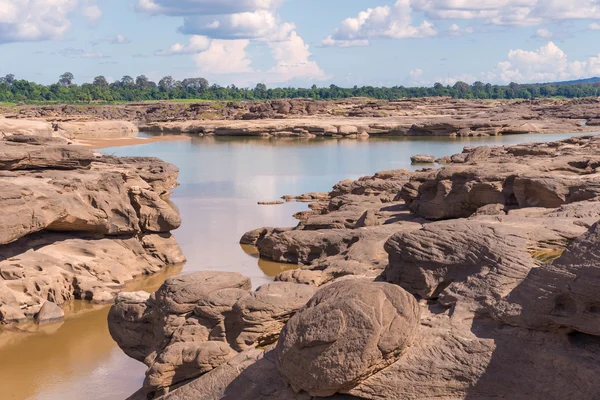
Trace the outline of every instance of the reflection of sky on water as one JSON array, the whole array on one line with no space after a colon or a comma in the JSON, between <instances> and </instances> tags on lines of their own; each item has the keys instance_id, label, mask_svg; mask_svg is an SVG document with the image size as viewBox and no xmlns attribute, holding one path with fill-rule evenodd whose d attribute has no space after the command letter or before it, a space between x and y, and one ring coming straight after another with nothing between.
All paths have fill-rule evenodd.
<instances>
[{"instance_id":1,"label":"reflection of sky on water","mask_svg":"<svg viewBox=\"0 0 600 400\"><path fill-rule=\"evenodd\" d=\"M237 271L253 278L255 286L271 281L257 265L257 260L247 255L238 245L238 240L246 231L263 226L293 226L298 222L291 217L295 212L306 209L306 204L290 203L280 206L258 206L256 202L275 200L286 194L295 195L313 191L328 191L340 180L368 175L384 169L411 168L409 156L417 154L431 154L437 157L461 152L464 146L513 144L526 142L559 140L570 135L523 135L480 138L372 138L367 140L238 138L232 137L192 137L191 141L160 142L146 145L107 149L105 153L133 156L157 156L180 167L179 186L171 199L181 212L184 225L175 233L188 260L183 272L202 270Z\"/></svg>"}]
</instances>

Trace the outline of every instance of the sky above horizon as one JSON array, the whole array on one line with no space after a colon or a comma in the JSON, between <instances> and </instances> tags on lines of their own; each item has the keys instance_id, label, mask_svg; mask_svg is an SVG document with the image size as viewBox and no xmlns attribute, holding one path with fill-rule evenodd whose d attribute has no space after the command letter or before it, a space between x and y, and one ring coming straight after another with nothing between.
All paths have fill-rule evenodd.
<instances>
[{"instance_id":1,"label":"sky above horizon","mask_svg":"<svg viewBox=\"0 0 600 400\"><path fill-rule=\"evenodd\" d=\"M76 83L91 82L95 76L102 75L112 82L125 75L136 76L143 74L156 81L169 74L175 78L204 77L212 83L250 87L262 82L270 86L364 86L430 86L437 82L452 84L460 80L472 83L476 80L498 84L560 81L600 76L600 0L250 0L0 0L0 77L8 74L45 84L54 83L66 70L74 74Z\"/></svg>"}]
</instances>

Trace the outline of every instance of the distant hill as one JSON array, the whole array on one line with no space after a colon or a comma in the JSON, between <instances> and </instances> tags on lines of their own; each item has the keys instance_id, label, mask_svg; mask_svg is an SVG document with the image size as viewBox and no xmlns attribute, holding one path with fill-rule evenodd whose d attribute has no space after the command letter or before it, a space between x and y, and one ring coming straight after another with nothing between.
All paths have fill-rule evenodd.
<instances>
[{"instance_id":1,"label":"distant hill","mask_svg":"<svg viewBox=\"0 0 600 400\"><path fill-rule=\"evenodd\" d=\"M591 84L600 82L600 77L595 77L591 78L576 80L567 81L559 82L555 82L552 84L563 85L584 84Z\"/></svg>"}]
</instances>

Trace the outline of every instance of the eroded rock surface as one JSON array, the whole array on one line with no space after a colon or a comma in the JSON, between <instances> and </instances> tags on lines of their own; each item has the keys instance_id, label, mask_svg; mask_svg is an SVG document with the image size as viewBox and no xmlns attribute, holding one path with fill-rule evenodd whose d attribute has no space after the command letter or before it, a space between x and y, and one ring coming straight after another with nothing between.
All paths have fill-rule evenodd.
<instances>
[{"instance_id":1,"label":"eroded rock surface","mask_svg":"<svg viewBox=\"0 0 600 400\"><path fill-rule=\"evenodd\" d=\"M287 378L295 392L304 391L313 396L330 396L343 391L376 372L383 369L398 359L413 342L420 317L420 309L414 297L394 285L357 280L347 280L323 287L299 313L294 316L284 328L276 349L278 370Z\"/></svg>"},{"instance_id":2,"label":"eroded rock surface","mask_svg":"<svg viewBox=\"0 0 600 400\"><path fill-rule=\"evenodd\" d=\"M173 166L156 159L121 158L102 156L58 138L12 135L0 140L0 300L6 321L19 320L21 313L32 318L48 300L59 307L76 298L100 302L110 302L122 287L137 276L155 273L165 266L183 263L185 259L170 231L179 227L181 221L178 214L163 198L175 187L178 170Z\"/></svg>"},{"instance_id":3,"label":"eroded rock surface","mask_svg":"<svg viewBox=\"0 0 600 400\"><path fill-rule=\"evenodd\" d=\"M184 381L201 376L246 350L275 343L286 322L312 297L316 290L311 286L280 282L265 285L252 292L250 279L235 273L200 272L191 275L169 278L157 292L149 297L142 294L120 294L109 315L109 327L112 337L129 356L143 362L149 367L144 384L144 393L151 396L165 394L173 386Z\"/></svg>"},{"instance_id":4,"label":"eroded rock surface","mask_svg":"<svg viewBox=\"0 0 600 400\"><path fill-rule=\"evenodd\" d=\"M149 377L161 383L146 386L144 393L170 399L306 399L327 396L342 399L531 399L600 398L600 318L600 275L598 271L600 241L599 138L582 137L549 144L470 148L445 160L445 168L416 171L388 171L369 177L338 183L327 199L319 196L307 211L297 215L300 222L295 228L261 228L245 234L240 242L256 246L262 257L299 265L299 269L280 274L274 283L253 292L238 286L219 289L188 304L155 320L149 316L161 309L159 292L148 300L141 295L127 295L111 310L111 328L125 352L150 364ZM203 293L196 278L185 277L169 290L174 293ZM220 342L219 351L203 351L210 341ZM148 337L160 338L160 345L148 344ZM191 376L194 370L197 377L188 383L178 379ZM187 289L186 280L197 289Z\"/></svg>"}]
</instances>

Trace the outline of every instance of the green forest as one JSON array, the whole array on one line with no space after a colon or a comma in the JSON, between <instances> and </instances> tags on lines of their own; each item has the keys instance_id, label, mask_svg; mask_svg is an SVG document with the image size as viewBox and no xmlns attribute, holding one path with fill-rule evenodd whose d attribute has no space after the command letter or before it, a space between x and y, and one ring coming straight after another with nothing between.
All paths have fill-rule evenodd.
<instances>
[{"instance_id":1,"label":"green forest","mask_svg":"<svg viewBox=\"0 0 600 400\"><path fill-rule=\"evenodd\" d=\"M317 100L340 99L354 97L364 97L389 100L401 98L416 98L434 96L446 96L465 99L529 99L549 97L579 98L583 97L600 96L600 82L535 84L522 84L512 83L506 86L493 85L477 82L471 84L460 82L450 86L437 83L432 87L375 87L369 86L346 88L336 86L303 88L269 88L264 84L259 84L252 88L240 88L233 85L226 86L212 85L204 78L190 78L179 81L169 76L162 78L157 84L143 75L137 77L125 76L120 80L110 83L102 76L96 77L92 83L76 84L73 74L67 72L59 77L55 84L45 85L18 79L12 74L0 78L0 102L17 104L64 103L102 103L171 100L260 100L290 98L312 98Z\"/></svg>"}]
</instances>

